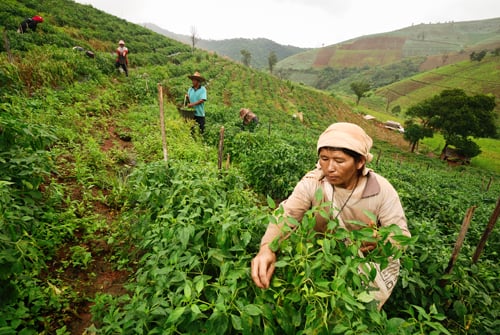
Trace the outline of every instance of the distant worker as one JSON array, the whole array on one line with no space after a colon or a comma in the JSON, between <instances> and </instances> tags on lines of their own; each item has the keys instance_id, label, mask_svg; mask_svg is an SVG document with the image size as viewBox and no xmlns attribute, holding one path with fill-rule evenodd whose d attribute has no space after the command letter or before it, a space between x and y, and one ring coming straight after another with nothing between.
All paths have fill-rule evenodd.
<instances>
[{"instance_id":1,"label":"distant worker","mask_svg":"<svg viewBox=\"0 0 500 335\"><path fill-rule=\"evenodd\" d=\"M202 135L204 133L205 125L205 111L204 106L207 99L207 92L206 88L202 84L205 80L198 71L193 74L187 77L192 80L192 86L188 90L186 97L189 103L188 103L187 107L195 109L194 115L195 121L198 123L200 132Z\"/></svg>"},{"instance_id":2,"label":"distant worker","mask_svg":"<svg viewBox=\"0 0 500 335\"><path fill-rule=\"evenodd\" d=\"M251 130L253 130L259 122L259 120L257 116L250 109L246 108L241 108L240 111L240 117L243 121L242 128L248 127Z\"/></svg>"},{"instance_id":3,"label":"distant worker","mask_svg":"<svg viewBox=\"0 0 500 335\"><path fill-rule=\"evenodd\" d=\"M83 47L79 46L74 46L72 49L79 52L85 52L85 55L90 58L95 58L95 54L91 51L89 50L85 50Z\"/></svg>"},{"instance_id":4,"label":"distant worker","mask_svg":"<svg viewBox=\"0 0 500 335\"><path fill-rule=\"evenodd\" d=\"M125 47L125 42L121 39L118 44L120 46L116 49L117 57L115 64L115 66L117 69L121 67L124 71L127 77L128 77L128 54L129 52L127 47Z\"/></svg>"},{"instance_id":5,"label":"distant worker","mask_svg":"<svg viewBox=\"0 0 500 335\"><path fill-rule=\"evenodd\" d=\"M28 29L32 30L35 33L38 23L42 23L44 21L42 17L37 15L30 18L26 18L19 26L18 30L16 31L19 33L24 33L28 31Z\"/></svg>"}]
</instances>

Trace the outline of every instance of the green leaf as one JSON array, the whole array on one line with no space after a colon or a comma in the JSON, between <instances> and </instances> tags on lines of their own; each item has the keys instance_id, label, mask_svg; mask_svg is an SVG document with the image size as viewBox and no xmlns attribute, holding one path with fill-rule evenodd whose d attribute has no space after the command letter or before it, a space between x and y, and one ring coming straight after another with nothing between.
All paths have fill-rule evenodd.
<instances>
[{"instance_id":1,"label":"green leaf","mask_svg":"<svg viewBox=\"0 0 500 335\"><path fill-rule=\"evenodd\" d=\"M285 267L289 265L289 262L284 260L280 260L276 262L275 261L275 266L276 268L280 268Z\"/></svg>"},{"instance_id":2,"label":"green leaf","mask_svg":"<svg viewBox=\"0 0 500 335\"><path fill-rule=\"evenodd\" d=\"M262 314L262 310L257 305L253 304L248 304L250 305L246 305L243 310L244 310L244 312L252 316L256 316Z\"/></svg>"},{"instance_id":3,"label":"green leaf","mask_svg":"<svg viewBox=\"0 0 500 335\"><path fill-rule=\"evenodd\" d=\"M269 196L267 196L267 201L269 208L273 209L277 208L276 207L274 200Z\"/></svg>"},{"instance_id":4,"label":"green leaf","mask_svg":"<svg viewBox=\"0 0 500 335\"><path fill-rule=\"evenodd\" d=\"M387 321L387 334L396 334L400 331L399 330L405 322L405 320L401 318L392 318Z\"/></svg>"},{"instance_id":5,"label":"green leaf","mask_svg":"<svg viewBox=\"0 0 500 335\"><path fill-rule=\"evenodd\" d=\"M337 324L332 331L333 334L345 334L346 331L351 328L341 324Z\"/></svg>"},{"instance_id":6,"label":"green leaf","mask_svg":"<svg viewBox=\"0 0 500 335\"><path fill-rule=\"evenodd\" d=\"M231 319L232 325L235 330L243 330L241 318L239 316L232 314L231 315Z\"/></svg>"},{"instance_id":7,"label":"green leaf","mask_svg":"<svg viewBox=\"0 0 500 335\"><path fill-rule=\"evenodd\" d=\"M322 298L326 298L331 296L331 294L327 294L323 292L315 292L314 295L319 297Z\"/></svg>"},{"instance_id":8,"label":"green leaf","mask_svg":"<svg viewBox=\"0 0 500 335\"><path fill-rule=\"evenodd\" d=\"M186 308L187 307L183 306L181 307L177 307L168 317L166 323L169 324L175 324L183 314Z\"/></svg>"},{"instance_id":9,"label":"green leaf","mask_svg":"<svg viewBox=\"0 0 500 335\"><path fill-rule=\"evenodd\" d=\"M366 291L362 291L356 298L357 300L364 303L368 303L374 300L374 297L367 292Z\"/></svg>"},{"instance_id":10,"label":"green leaf","mask_svg":"<svg viewBox=\"0 0 500 335\"><path fill-rule=\"evenodd\" d=\"M190 281L189 281L185 283L184 288L184 295L186 298L186 299L190 300L192 295L192 289L191 285L192 285Z\"/></svg>"},{"instance_id":11,"label":"green leaf","mask_svg":"<svg viewBox=\"0 0 500 335\"><path fill-rule=\"evenodd\" d=\"M190 306L190 308L193 313L193 314L198 315L202 313L198 305L194 304Z\"/></svg>"}]
</instances>

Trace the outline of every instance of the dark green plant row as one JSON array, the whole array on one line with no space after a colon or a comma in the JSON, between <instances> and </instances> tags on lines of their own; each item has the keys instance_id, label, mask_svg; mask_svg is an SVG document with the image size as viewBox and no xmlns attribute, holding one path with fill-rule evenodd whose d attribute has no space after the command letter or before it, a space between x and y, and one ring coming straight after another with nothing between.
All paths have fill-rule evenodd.
<instances>
[{"instance_id":1,"label":"dark green plant row","mask_svg":"<svg viewBox=\"0 0 500 335\"><path fill-rule=\"evenodd\" d=\"M255 252L266 224L272 220L265 208L257 208L251 196L247 199L240 183L233 184L231 174L221 174L180 162L173 162L167 167L160 162L136 171L132 176L126 202L130 208L124 220L133 222L143 254L128 295L120 297L105 295L97 296L94 311L97 328L107 335L120 330L126 333L209 333L282 334L308 333L313 329L319 333L407 334L422 333L447 334L451 333L494 334L497 325L498 307L498 285L493 279L499 274L495 263L498 234L493 236L479 263L472 265L470 259L476 240L485 225L473 224L455 269L450 275L444 275L462 215L458 206L455 221L445 225L436 219L429 219L424 212L435 210L425 204L411 204L405 195L414 190L412 185L399 185L414 238L405 253L400 255L403 267L401 278L389 302L381 314L374 311L360 284L365 281L356 270L361 260L353 258L357 249L345 249L340 242L346 237L342 231L319 239L309 236L312 219L305 218L301 229L283 246L272 288L266 292L256 289L249 276L249 263ZM394 175L415 174L414 167L389 163L382 168L395 181ZM435 174L432 178L436 188L449 192L456 187L445 186L452 176ZM486 200L485 210L477 212L476 220L480 222L492 212L491 202ZM352 240L367 238L361 230ZM461 199L446 201L450 205L460 205ZM381 252L392 252L381 246ZM414 207L418 207L422 213L418 214Z\"/></svg>"},{"instance_id":2,"label":"dark green plant row","mask_svg":"<svg viewBox=\"0 0 500 335\"><path fill-rule=\"evenodd\" d=\"M138 245L143 252L134 281L128 287L132 294L116 298L109 295L99 295L93 308L97 331L107 334L117 332L140 334L149 333L173 334L177 333L258 334L305 334L314 329L318 334L341 333L349 329L382 334L404 324L409 329L415 329L417 322L406 323L400 318L388 320L386 315L377 313L363 283L367 278L358 273L357 268L361 264L382 259L394 250L387 246L381 248L381 253L365 259L356 257L361 241L371 236L371 231L358 231L355 238L359 243L348 247L341 242L349 235L341 231L316 240L312 235L313 215L309 216L302 229L283 248L282 256L272 289L263 291L253 285L249 276L249 262L257 250L260 237L270 217L268 209L257 207L253 195L245 191L229 171L222 174L181 162L170 162L167 168L164 163L155 163L135 171L130 180L130 191L126 201L131 210L124 220L132 221ZM430 325L441 329L437 314ZM394 229L380 233L387 237Z\"/></svg>"}]
</instances>

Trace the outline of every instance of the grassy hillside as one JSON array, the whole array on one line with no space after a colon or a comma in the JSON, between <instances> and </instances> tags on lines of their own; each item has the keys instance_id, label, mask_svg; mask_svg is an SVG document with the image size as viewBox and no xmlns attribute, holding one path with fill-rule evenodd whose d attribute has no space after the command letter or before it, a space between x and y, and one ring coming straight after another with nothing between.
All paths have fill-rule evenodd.
<instances>
[{"instance_id":1,"label":"grassy hillside","mask_svg":"<svg viewBox=\"0 0 500 335\"><path fill-rule=\"evenodd\" d=\"M470 95L481 94L491 94L496 97L500 96L499 66L500 58L497 53L500 43L497 32L500 18L480 21L443 23L439 24L422 24L387 33L366 36L332 46L295 55L279 63L276 71L281 77L328 91L340 97L347 96L347 101L353 101L354 95L350 88L350 83L358 81L368 81L372 87L372 92L360 102L363 113L377 116L380 122L392 119L404 123L407 108L446 89L458 88ZM498 151L499 144L497 140L489 139L480 139L482 154L473 159L474 165L500 171ZM434 144L443 142L436 139L424 141L421 150L438 156L442 147ZM470 60L470 52L477 51L490 50L480 62ZM500 130L500 104L496 104L497 126ZM402 111L396 115L392 112L393 108Z\"/></svg>"},{"instance_id":2,"label":"grassy hillside","mask_svg":"<svg viewBox=\"0 0 500 335\"><path fill-rule=\"evenodd\" d=\"M329 94L254 70L220 56L199 50L193 52L186 46L144 28L71 1L6 1L0 3L0 14L5 20L5 43L0 51L0 308L0 334L154 334L202 333L213 334L296 334L300 332L339 333L349 329L362 334L368 329L374 334L467 333L496 334L500 306L498 253L495 247L500 241L495 229L477 263L469 262L500 193L497 173L471 166L454 169L424 155L409 154L403 138L362 118L363 113ZM407 249L397 254L403 266L400 280L385 310L378 313L363 284L368 278L359 274L357 262L378 261L378 252L361 259L357 253L363 236L346 236L340 231L318 242L303 228L290 240L300 248L286 247L271 290L259 290L252 284L248 268L276 202L286 197L304 173L316 165L315 143L319 133L334 121L351 121L363 126L374 139L374 161L369 165L387 177L399 192L414 239L401 241ZM191 134L192 121L183 119L176 108L182 103L192 72L199 71L208 79L207 126L205 135ZM443 275L466 209L476 207L469 233L453 272ZM112 53L118 39L124 39L131 50L129 78L116 70ZM262 120L254 132L242 130L238 112L241 107L251 108ZM46 18L34 33L16 34L17 24L25 17L37 14ZM75 44L95 52L95 59L72 49ZM160 110L164 110L165 142L161 137ZM381 253L392 252L382 239L377 248ZM357 243L345 248L343 242L347 237ZM382 237L395 232L380 230ZM164 147L169 155L164 162Z\"/></svg>"},{"instance_id":3,"label":"grassy hillside","mask_svg":"<svg viewBox=\"0 0 500 335\"><path fill-rule=\"evenodd\" d=\"M377 89L368 97L362 99L360 104L367 114L378 114L378 118L382 122L389 119L395 119L401 123L405 122L405 112L409 107L437 94L443 90L456 88L464 90L468 95L485 94L490 94L496 97L500 97L500 60L499 56L489 55L480 62L475 62L468 60L431 70ZM480 155L474 158L472 163L477 166L481 166L496 171L500 171L500 139L476 139L482 150ZM420 149L439 155L444 143L443 139L439 140L440 136L436 134L438 138L431 140L427 139L422 142L428 146ZM495 109L497 116L496 123L500 133L500 105L498 101ZM399 114L394 114L392 110L401 110Z\"/></svg>"},{"instance_id":4,"label":"grassy hillside","mask_svg":"<svg viewBox=\"0 0 500 335\"><path fill-rule=\"evenodd\" d=\"M301 69L305 66L309 68L321 68L327 66L335 68L373 66L381 66L396 62L409 57L428 56L461 53L469 53L473 50L479 50L500 45L500 38L498 34L498 26L500 22L500 18L486 20L463 22L454 22L431 24L421 24L390 32L360 37L333 45L305 52L305 55L299 54L290 57L278 63L276 68L291 69ZM450 64L445 61L441 65Z\"/></svg>"},{"instance_id":5,"label":"grassy hillside","mask_svg":"<svg viewBox=\"0 0 500 335\"><path fill-rule=\"evenodd\" d=\"M307 84L314 87L339 91L349 88L342 83L342 79L348 83L363 78L368 81L376 88L392 83L420 72L466 60L473 51L479 52L483 50L493 51L500 47L500 38L498 32L499 18L486 20L463 22L452 22L432 24L421 24L390 32L365 36L322 48L312 50L289 57L279 62L276 66L276 70L282 77Z\"/></svg>"},{"instance_id":6,"label":"grassy hillside","mask_svg":"<svg viewBox=\"0 0 500 335\"><path fill-rule=\"evenodd\" d=\"M490 94L496 97L500 97L500 56L489 55L480 62L467 60L450 65L427 71L409 78L378 89L374 92L378 96L383 96L390 102L389 106L389 110L398 104L404 111L410 106L419 102L426 98L434 95L441 90L458 88L463 89L468 95L483 94ZM500 117L500 106L497 106L497 111Z\"/></svg>"}]
</instances>

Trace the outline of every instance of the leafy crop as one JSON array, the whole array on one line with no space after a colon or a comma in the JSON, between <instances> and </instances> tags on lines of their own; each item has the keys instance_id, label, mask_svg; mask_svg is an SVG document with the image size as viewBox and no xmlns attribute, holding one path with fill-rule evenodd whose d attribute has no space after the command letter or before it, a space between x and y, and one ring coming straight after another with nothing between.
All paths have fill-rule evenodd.
<instances>
[{"instance_id":1,"label":"leafy crop","mask_svg":"<svg viewBox=\"0 0 500 335\"><path fill-rule=\"evenodd\" d=\"M264 334L495 334L498 328L499 304L498 229L493 231L477 263L472 264L471 257L495 206L500 191L497 174L471 167L452 169L424 155L411 155L378 137L378 129L332 96L261 73L214 55L189 48L86 6L55 0L42 2L8 0L0 3L13 58L1 48L0 57L0 237L0 328L1 334L82 333L74 324L81 324L90 309L93 317L84 325L99 334L177 334L181 333ZM383 241L395 228L381 229L378 250L362 258L356 253L362 240L373 238L367 227L348 234L331 222L331 233L311 236L312 212L308 212L300 227L280 247L276 272L269 290L259 290L250 279L250 260L255 255L267 223L276 221L273 214L277 203L288 195L302 175L316 164L315 141L329 123L346 120L361 124L375 137L374 153L383 153L370 166L388 178L399 192L413 238L397 240L405 247L397 250ZM183 120L176 110L195 70L208 77L207 128L204 136L190 136L191 121ZM373 273L357 271L369 261L381 262L393 252L402 264L400 280L382 311L377 311L365 284ZM129 78L116 73L109 52L125 32L132 62ZM477 207L453 271L444 274L465 213L472 205ZM17 35L14 30L19 19L37 10L47 19L36 34ZM163 161L158 110L158 83L163 87L168 162ZM251 108L262 120L253 132L242 130L238 112L241 107ZM70 49L76 43L97 52L94 60ZM221 155L225 162L220 170L217 164L221 126L225 135ZM303 112L303 123L293 116Z\"/></svg>"},{"instance_id":2,"label":"leafy crop","mask_svg":"<svg viewBox=\"0 0 500 335\"><path fill-rule=\"evenodd\" d=\"M262 291L253 285L249 276L249 263L255 252L259 237L268 221L273 221L263 209L248 205L253 202L251 196L234 198L233 192L243 192L226 183L226 178L205 173L202 179L196 177L202 172L190 169L183 162L174 162L166 168L163 164L156 164L136 171L131 177L131 191L128 202L142 215L134 218L142 256L133 283L129 285L130 296L115 298L108 296L97 296L94 310L100 330L110 334L119 329L127 333L243 333L247 334L268 333L308 333L307 329L315 329L320 333L341 333L349 329L359 332L371 329L373 333L383 334L388 329L396 329L404 320L388 320L377 312L374 304L365 305L372 301L363 282L370 280L363 274L358 272L358 267L373 261L379 262L391 254L401 254L383 242L394 229L381 229L380 253L364 258L357 256L362 241L371 238L372 231L347 232L343 230L317 238L312 235L313 215L308 215L303 225L282 248L272 289ZM357 242L351 245L343 245L346 238ZM432 324L439 329L439 323Z\"/></svg>"}]
</instances>

